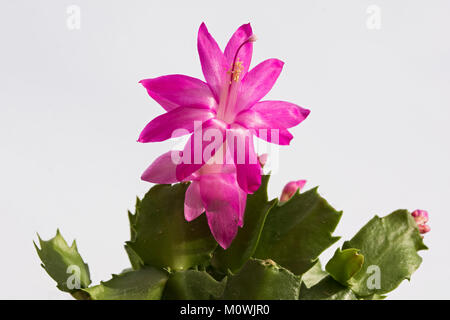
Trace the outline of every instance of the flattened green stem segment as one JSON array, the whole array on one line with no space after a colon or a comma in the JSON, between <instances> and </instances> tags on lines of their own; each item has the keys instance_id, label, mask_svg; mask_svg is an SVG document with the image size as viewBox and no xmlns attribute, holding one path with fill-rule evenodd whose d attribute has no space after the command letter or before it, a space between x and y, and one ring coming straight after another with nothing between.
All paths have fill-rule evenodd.
<instances>
[{"instance_id":1,"label":"flattened green stem segment","mask_svg":"<svg viewBox=\"0 0 450 320\"><path fill-rule=\"evenodd\" d=\"M254 257L261 259L271 259L295 274L300 275L304 273L314 265L320 253L337 241L340 237L333 237L332 234L336 227L341 217L342 213L337 211L329 205L327 201L320 196L317 192L317 188L316 188L300 194L296 194L287 202L282 205L272 207L267 216L261 236Z\"/></svg>"},{"instance_id":2,"label":"flattened green stem segment","mask_svg":"<svg viewBox=\"0 0 450 320\"><path fill-rule=\"evenodd\" d=\"M57 282L57 286L60 290L71 293L81 288L87 288L91 282L90 278L89 267L83 260L77 250L76 242L74 240L70 248L62 236L59 230L57 230L56 236L53 238L47 241L42 240L38 234L40 248L33 242L39 256L42 262L42 266L50 276Z\"/></svg>"},{"instance_id":3,"label":"flattened green stem segment","mask_svg":"<svg viewBox=\"0 0 450 320\"><path fill-rule=\"evenodd\" d=\"M358 300L358 299L351 289L345 286L343 286L332 278L331 276L327 276L318 283L310 288L307 288L303 282L302 285L299 299L302 300Z\"/></svg>"},{"instance_id":4,"label":"flattened green stem segment","mask_svg":"<svg viewBox=\"0 0 450 320\"><path fill-rule=\"evenodd\" d=\"M168 277L166 272L152 268L146 268L135 271L128 271L118 275L113 275L111 280L103 282L99 285L84 289L83 292L87 293L92 300L160 300Z\"/></svg>"},{"instance_id":5,"label":"flattened green stem segment","mask_svg":"<svg viewBox=\"0 0 450 320\"><path fill-rule=\"evenodd\" d=\"M319 260L317 260L313 267L303 274L301 278L302 278L302 283L308 288L312 287L313 286L319 282L329 274L323 270L321 264Z\"/></svg>"},{"instance_id":6,"label":"flattened green stem segment","mask_svg":"<svg viewBox=\"0 0 450 320\"><path fill-rule=\"evenodd\" d=\"M183 183L172 185L155 185L140 202L138 201L135 215L130 215L132 238L126 245L133 250L130 258L134 268L138 268L142 264L150 266L175 270L185 270L195 266L208 265L213 252L217 245L211 234L204 215L202 215L193 221L187 222L184 217L184 197L188 184ZM129 255L131 250L127 249ZM138 260L134 253L140 258Z\"/></svg>"},{"instance_id":7,"label":"flattened green stem segment","mask_svg":"<svg viewBox=\"0 0 450 320\"><path fill-rule=\"evenodd\" d=\"M238 274L230 276L227 283L223 297L226 300L241 300L245 299L252 300L262 300L266 299L273 300L294 300L298 299L300 287L300 277L296 276L289 271L279 266L271 260L266 260L250 259Z\"/></svg>"},{"instance_id":8,"label":"flattened green stem segment","mask_svg":"<svg viewBox=\"0 0 450 320\"><path fill-rule=\"evenodd\" d=\"M343 250L338 248L335 253L326 266L326 271L337 281L344 286L348 286L351 279L356 273L360 271L364 262L364 256L360 254L358 249L351 248Z\"/></svg>"},{"instance_id":9,"label":"flattened green stem segment","mask_svg":"<svg viewBox=\"0 0 450 320\"><path fill-rule=\"evenodd\" d=\"M267 187L270 175L262 176L262 182L260 188L253 194L248 194L247 199L246 208L244 218L244 227L239 229L236 237L229 248L225 250L218 246L212 260L212 265L225 274L229 270L234 273L238 272L246 262L253 254L257 246L264 224L267 215L270 209L276 204L277 200L268 201L267 191Z\"/></svg>"},{"instance_id":10,"label":"flattened green stem segment","mask_svg":"<svg viewBox=\"0 0 450 320\"><path fill-rule=\"evenodd\" d=\"M217 281L206 272L205 271L187 270L186 271L176 272L171 275L166 285L163 298L169 300L203 300L216 299L222 296L227 280L225 277L221 282Z\"/></svg>"},{"instance_id":11,"label":"flattened green stem segment","mask_svg":"<svg viewBox=\"0 0 450 320\"><path fill-rule=\"evenodd\" d=\"M405 279L409 280L413 272L420 266L422 259L416 252L427 249L420 234L417 226L413 218L407 210L398 210L382 218L376 216L371 220L350 240L343 244L343 250L350 248L354 248L359 249L365 260L361 270L355 274L350 282L351 289L359 296L367 296L375 294L382 295L395 289Z\"/></svg>"}]
</instances>

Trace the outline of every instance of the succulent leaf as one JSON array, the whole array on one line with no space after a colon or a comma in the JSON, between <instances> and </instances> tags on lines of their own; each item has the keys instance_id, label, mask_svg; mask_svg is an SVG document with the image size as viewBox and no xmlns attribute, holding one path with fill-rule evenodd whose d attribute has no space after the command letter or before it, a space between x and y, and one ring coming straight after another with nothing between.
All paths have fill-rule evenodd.
<instances>
[{"instance_id":1,"label":"succulent leaf","mask_svg":"<svg viewBox=\"0 0 450 320\"><path fill-rule=\"evenodd\" d=\"M95 286L82 290L87 293L92 300L160 300L168 277L166 272L153 268L143 268L143 269L132 271L127 271L118 275L113 275L112 279Z\"/></svg>"},{"instance_id":2,"label":"succulent leaf","mask_svg":"<svg viewBox=\"0 0 450 320\"><path fill-rule=\"evenodd\" d=\"M285 268L297 275L303 274L315 264L320 253L337 241L340 237L333 237L332 234L336 227L341 217L342 213L337 211L327 203L328 202L317 193L317 187L301 194L297 193L288 201L281 205L272 207L267 216L261 236L254 257L261 259L272 259Z\"/></svg>"},{"instance_id":3,"label":"succulent leaf","mask_svg":"<svg viewBox=\"0 0 450 320\"><path fill-rule=\"evenodd\" d=\"M239 273L234 275L229 276L223 297L223 299L228 300L292 300L298 299L301 281L300 277L296 276L289 271L281 267L271 260L261 260L251 258L245 265Z\"/></svg>"},{"instance_id":4,"label":"succulent leaf","mask_svg":"<svg viewBox=\"0 0 450 320\"><path fill-rule=\"evenodd\" d=\"M319 260L317 260L317 261L313 266L313 267L303 274L301 278L302 279L302 283L306 285L307 289L313 286L319 282L329 274L326 271L322 270L321 264Z\"/></svg>"},{"instance_id":5,"label":"succulent leaf","mask_svg":"<svg viewBox=\"0 0 450 320\"><path fill-rule=\"evenodd\" d=\"M207 300L212 298L217 299L222 295L226 284L226 278L223 278L220 282L215 280L211 275L204 271L190 270L182 271L171 274L164 291L163 299L172 300Z\"/></svg>"},{"instance_id":6,"label":"succulent leaf","mask_svg":"<svg viewBox=\"0 0 450 320\"><path fill-rule=\"evenodd\" d=\"M343 285L347 286L350 279L359 271L360 271L364 262L364 256L360 254L358 249L351 248L343 250L342 251L339 247L335 252L334 256L330 259L326 266L326 271L337 281Z\"/></svg>"},{"instance_id":7,"label":"succulent leaf","mask_svg":"<svg viewBox=\"0 0 450 320\"><path fill-rule=\"evenodd\" d=\"M136 213L130 219L132 234L132 239L126 243L128 253L133 266L138 268L142 263L146 265L161 268L169 268L173 270L186 270L194 266L203 265L208 265L213 252L217 245L209 230L204 214L193 221L187 222L184 217L184 197L188 185L184 183L172 185L155 185L138 204ZM136 259L134 252L140 259Z\"/></svg>"},{"instance_id":8,"label":"succulent leaf","mask_svg":"<svg viewBox=\"0 0 450 320\"><path fill-rule=\"evenodd\" d=\"M425 245L414 220L407 210L398 210L382 218L376 216L371 220L350 240L343 244L343 250L350 248L354 248L359 249L364 258L364 263L361 270L354 275L350 284L353 291L359 296L363 297L375 294L382 295L393 290L405 279L409 280L413 272L420 266L422 259L417 252L428 248Z\"/></svg>"},{"instance_id":9,"label":"succulent leaf","mask_svg":"<svg viewBox=\"0 0 450 320\"><path fill-rule=\"evenodd\" d=\"M71 293L79 289L88 287L91 282L90 278L89 267L83 260L77 250L76 242L74 240L70 248L62 236L59 230L57 230L56 236L47 241L42 240L38 234L40 248L33 242L39 256L42 262L42 266L50 276L57 282L57 286L60 290Z\"/></svg>"},{"instance_id":10,"label":"succulent leaf","mask_svg":"<svg viewBox=\"0 0 450 320\"><path fill-rule=\"evenodd\" d=\"M319 282L310 288L308 288L303 282L300 292L299 300L359 300L350 288L342 285L331 277L332 276L327 276Z\"/></svg>"}]
</instances>

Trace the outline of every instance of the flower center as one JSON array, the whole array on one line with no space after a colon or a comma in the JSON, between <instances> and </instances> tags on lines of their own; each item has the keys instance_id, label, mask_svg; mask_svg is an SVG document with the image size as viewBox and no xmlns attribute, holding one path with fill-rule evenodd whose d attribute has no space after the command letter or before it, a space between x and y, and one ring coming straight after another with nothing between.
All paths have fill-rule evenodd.
<instances>
[{"instance_id":1,"label":"flower center","mask_svg":"<svg viewBox=\"0 0 450 320\"><path fill-rule=\"evenodd\" d=\"M233 68L230 69L227 73L227 74L231 74L231 77L230 84L232 80L233 81L237 82L239 79L242 72L244 66L243 65L242 60L241 62L238 58L237 60L234 64Z\"/></svg>"},{"instance_id":2,"label":"flower center","mask_svg":"<svg viewBox=\"0 0 450 320\"><path fill-rule=\"evenodd\" d=\"M244 65L242 61L238 58L238 54L245 44L256 41L256 37L252 35L242 42L236 51L232 64L230 68L226 74L226 78L223 85L219 99L219 105L218 109L217 118L220 119L229 124L233 123L235 116L235 106L236 102L241 79L241 75L244 69Z\"/></svg>"}]
</instances>

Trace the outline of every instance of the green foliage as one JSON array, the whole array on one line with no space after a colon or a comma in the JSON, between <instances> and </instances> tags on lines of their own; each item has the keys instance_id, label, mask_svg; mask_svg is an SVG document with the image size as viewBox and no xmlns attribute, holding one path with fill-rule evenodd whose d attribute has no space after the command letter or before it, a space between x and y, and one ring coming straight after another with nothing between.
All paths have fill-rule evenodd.
<instances>
[{"instance_id":1,"label":"green foliage","mask_svg":"<svg viewBox=\"0 0 450 320\"><path fill-rule=\"evenodd\" d=\"M341 217L342 213L337 211L328 204L317 192L316 188L301 194L296 194L287 202L281 205L273 207L268 214L254 257L261 259L271 259L296 274L301 275L313 266L321 252L337 241L340 237L333 237L332 233L336 227Z\"/></svg>"},{"instance_id":2,"label":"green foliage","mask_svg":"<svg viewBox=\"0 0 450 320\"><path fill-rule=\"evenodd\" d=\"M360 271L364 262L364 256L358 252L360 251L352 248L342 250L338 248L335 253L331 260L327 263L326 267L326 271L337 281L343 285L347 286L350 279L359 271Z\"/></svg>"},{"instance_id":3,"label":"green foliage","mask_svg":"<svg viewBox=\"0 0 450 320\"><path fill-rule=\"evenodd\" d=\"M351 289L347 287L342 285L336 281L330 276L328 275L315 285L308 289L303 283L302 286L299 299L302 300L357 300L356 296Z\"/></svg>"},{"instance_id":4,"label":"green foliage","mask_svg":"<svg viewBox=\"0 0 450 320\"><path fill-rule=\"evenodd\" d=\"M137 299L152 300L156 299L193 300L222 299L228 300L245 299L253 300L266 299L333 300L374 300L383 299L405 279L409 279L422 261L417 251L426 249L414 220L406 210L399 210L383 218L376 217L371 220L351 239L338 248L323 270L318 257L327 248L339 239L332 235L342 214L334 209L317 192L317 188L295 195L287 202L280 205L276 199L269 201L266 191L269 177L265 175L260 189L247 197L247 202L243 228L239 230L231 246L226 251L218 246L211 235L204 214L190 223L185 221L183 211L184 197L188 184L158 185L150 189L143 199L136 199L135 214L129 212L130 230L130 241L126 242L125 248L132 266L108 281L90 287L89 269L78 253L75 242L69 247L58 231L55 237L47 241L39 239L40 249L35 245L44 269L56 282L59 289L69 293L77 299L108 300Z\"/></svg>"},{"instance_id":5,"label":"green foliage","mask_svg":"<svg viewBox=\"0 0 450 320\"><path fill-rule=\"evenodd\" d=\"M240 273L230 276L227 283L224 294L223 299L228 300L294 300L298 299L301 283L300 278L296 276L289 271L281 267L271 260L266 260L250 259L243 268Z\"/></svg>"},{"instance_id":6,"label":"green foliage","mask_svg":"<svg viewBox=\"0 0 450 320\"><path fill-rule=\"evenodd\" d=\"M57 283L57 287L61 290L67 292L71 292L81 288L87 288L91 283L89 270L88 266L79 255L75 240L74 240L70 248L58 229L57 231L56 236L47 241L43 241L38 234L40 249L34 242L34 245L42 262L42 266L46 271Z\"/></svg>"},{"instance_id":7,"label":"green foliage","mask_svg":"<svg viewBox=\"0 0 450 320\"><path fill-rule=\"evenodd\" d=\"M95 300L158 300L161 298L168 276L166 272L153 268L144 268L134 271L127 271L118 275L113 275L111 279L98 285L82 290L89 295L90 299Z\"/></svg>"},{"instance_id":8,"label":"green foliage","mask_svg":"<svg viewBox=\"0 0 450 320\"><path fill-rule=\"evenodd\" d=\"M354 276L351 282L351 288L358 296L367 296L375 294L382 295L391 291L396 288L405 279L409 280L413 272L420 266L422 259L416 252L426 249L415 222L408 211L404 210L398 210L385 217L381 218L376 216L371 220L350 240L343 244L343 249L354 248L359 249L365 260L361 270ZM377 283L378 270L380 272L379 277L379 287Z\"/></svg>"},{"instance_id":9,"label":"green foliage","mask_svg":"<svg viewBox=\"0 0 450 320\"><path fill-rule=\"evenodd\" d=\"M135 251L130 256L130 249L127 250L133 265L138 266L142 264L162 268L169 268L175 270L186 270L197 265L207 265L217 244L211 234L204 215L188 223L184 218L184 197L188 184L184 183L173 185L159 185L152 187L142 200L138 202L135 215L130 215L131 231L131 240L125 245ZM137 259L134 253L141 259Z\"/></svg>"},{"instance_id":10,"label":"green foliage","mask_svg":"<svg viewBox=\"0 0 450 320\"><path fill-rule=\"evenodd\" d=\"M303 274L301 278L302 280L302 284L303 284L308 288L309 288L320 282L321 280L327 276L328 276L328 273L322 270L321 264L319 260L314 264L314 266L313 267Z\"/></svg>"},{"instance_id":11,"label":"green foliage","mask_svg":"<svg viewBox=\"0 0 450 320\"><path fill-rule=\"evenodd\" d=\"M173 300L201 300L216 299L222 296L226 283L226 278L219 282L214 279L211 275L204 271L190 270L176 272L170 276L170 278L167 283L164 293L164 299Z\"/></svg>"}]
</instances>

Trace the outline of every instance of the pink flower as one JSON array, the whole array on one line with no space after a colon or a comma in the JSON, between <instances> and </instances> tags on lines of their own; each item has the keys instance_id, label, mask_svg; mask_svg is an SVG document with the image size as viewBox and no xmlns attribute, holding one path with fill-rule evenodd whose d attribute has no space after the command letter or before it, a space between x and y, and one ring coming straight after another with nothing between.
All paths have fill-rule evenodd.
<instances>
[{"instance_id":1,"label":"pink flower","mask_svg":"<svg viewBox=\"0 0 450 320\"><path fill-rule=\"evenodd\" d=\"M261 169L254 150L252 137L255 135L270 142L287 145L293 137L287 129L300 124L308 115L310 111L294 104L281 101L260 101L271 89L282 70L283 62L277 59L267 59L249 71L255 37L249 24L242 25L232 36L223 53L203 22L198 31L198 50L205 81L183 75L170 75L140 81L147 90L150 96L158 102L167 112L151 121L142 131L138 140L140 142L154 142L166 140L174 136L193 133L183 152L183 161L177 165L176 174L178 180L184 180L210 160L220 148L224 153L229 152L236 168L237 181L245 192L252 193L259 188L261 181ZM214 132L214 141L210 143L211 132ZM215 148L210 147L214 142Z\"/></svg>"},{"instance_id":2,"label":"pink flower","mask_svg":"<svg viewBox=\"0 0 450 320\"><path fill-rule=\"evenodd\" d=\"M424 210L417 209L410 214L413 216L416 223L418 227L420 233L423 234L427 233L427 232L431 231L431 228L425 223L427 223L429 219L428 212Z\"/></svg>"},{"instance_id":3,"label":"pink flower","mask_svg":"<svg viewBox=\"0 0 450 320\"><path fill-rule=\"evenodd\" d=\"M255 37L249 24L242 25L232 36L223 53L203 22L198 31L198 50L202 69L206 82L187 76L177 74L139 81L147 90L148 94L165 109L166 113L154 119L144 128L139 137L138 142L156 142L187 134L191 135L183 151L169 152L159 157L144 173L141 179L156 183L173 183L179 181L193 181L186 192L185 205L185 217L189 221L206 211L209 225L214 236L222 247L227 248L236 234L238 226L242 227L247 193L254 193L261 184L261 167L253 145L253 137L256 136L269 142L287 146L293 137L288 130L302 122L308 115L310 111L294 104L282 101L259 101L269 92L282 70L283 62L277 59L267 59L249 71Z\"/></svg>"},{"instance_id":4,"label":"pink flower","mask_svg":"<svg viewBox=\"0 0 450 320\"><path fill-rule=\"evenodd\" d=\"M306 183L306 180L300 180L296 181L292 181L286 184L284 188L280 197L280 203L283 203L289 200L297 191L302 189Z\"/></svg>"}]
</instances>

